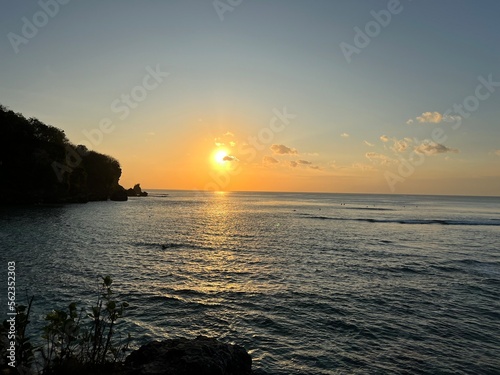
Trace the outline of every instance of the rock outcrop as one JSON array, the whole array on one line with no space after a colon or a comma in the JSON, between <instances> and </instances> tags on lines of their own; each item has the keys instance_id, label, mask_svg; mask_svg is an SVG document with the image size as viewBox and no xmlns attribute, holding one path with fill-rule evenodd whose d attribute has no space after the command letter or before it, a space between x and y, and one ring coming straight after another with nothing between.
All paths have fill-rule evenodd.
<instances>
[{"instance_id":1,"label":"rock outcrop","mask_svg":"<svg viewBox=\"0 0 500 375\"><path fill-rule=\"evenodd\" d=\"M140 186L140 184L136 184L133 188L128 189L126 192L129 197L143 197L148 196L148 193L142 190Z\"/></svg>"},{"instance_id":2,"label":"rock outcrop","mask_svg":"<svg viewBox=\"0 0 500 375\"><path fill-rule=\"evenodd\" d=\"M149 343L132 352L125 360L126 375L251 375L252 358L242 346L225 344L213 338L199 336L195 339L191 340L185 338L177 339L171 339L159 342L155 341Z\"/></svg>"},{"instance_id":3,"label":"rock outcrop","mask_svg":"<svg viewBox=\"0 0 500 375\"><path fill-rule=\"evenodd\" d=\"M118 185L114 190L110 196L110 200L115 201L127 201L128 199L128 195L126 190L120 185Z\"/></svg>"}]
</instances>

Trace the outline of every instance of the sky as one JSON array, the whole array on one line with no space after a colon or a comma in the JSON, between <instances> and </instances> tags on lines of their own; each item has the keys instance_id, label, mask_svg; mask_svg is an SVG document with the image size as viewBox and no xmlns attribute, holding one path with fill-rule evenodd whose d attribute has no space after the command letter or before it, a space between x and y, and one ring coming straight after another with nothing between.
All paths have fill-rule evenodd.
<instances>
[{"instance_id":1,"label":"sky","mask_svg":"<svg viewBox=\"0 0 500 375\"><path fill-rule=\"evenodd\" d=\"M62 0L20 1L3 2L0 14L0 104L64 130L70 141L117 158L123 169L121 184L128 188L139 182L144 189L189 189L200 190L479 195L500 195L500 23L500 2L494 1L441 0L437 1L225 0L132 1Z\"/></svg>"}]
</instances>

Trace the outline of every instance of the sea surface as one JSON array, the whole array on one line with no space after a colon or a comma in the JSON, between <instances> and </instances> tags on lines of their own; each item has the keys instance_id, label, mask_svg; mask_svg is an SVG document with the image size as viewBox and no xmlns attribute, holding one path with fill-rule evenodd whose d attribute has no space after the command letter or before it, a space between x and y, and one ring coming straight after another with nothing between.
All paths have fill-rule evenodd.
<instances>
[{"instance_id":1,"label":"sea surface","mask_svg":"<svg viewBox=\"0 0 500 375\"><path fill-rule=\"evenodd\" d=\"M476 197L218 192L152 191L148 198L132 198L127 202L98 202L83 204L0 209L0 260L4 291L0 294L1 309L7 312L6 299L7 261L16 261L18 302L24 302L26 295L35 295L31 334L43 325L43 316L54 308L61 308L74 301L89 305L95 302L99 275L112 275L117 298L130 304L120 330L132 333L135 347L150 340L205 335L244 346L252 355L254 369L263 374L500 374L500 198Z\"/></svg>"}]
</instances>

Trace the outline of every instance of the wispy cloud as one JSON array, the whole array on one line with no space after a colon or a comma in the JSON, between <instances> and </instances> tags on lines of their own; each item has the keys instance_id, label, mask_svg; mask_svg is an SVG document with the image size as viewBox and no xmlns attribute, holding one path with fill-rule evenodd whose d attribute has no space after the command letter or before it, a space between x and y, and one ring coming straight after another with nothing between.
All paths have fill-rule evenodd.
<instances>
[{"instance_id":1,"label":"wispy cloud","mask_svg":"<svg viewBox=\"0 0 500 375\"><path fill-rule=\"evenodd\" d=\"M436 112L425 112L416 118L419 123L440 123L443 119L443 115L438 112L434 111Z\"/></svg>"},{"instance_id":2,"label":"wispy cloud","mask_svg":"<svg viewBox=\"0 0 500 375\"><path fill-rule=\"evenodd\" d=\"M457 153L460 151L457 149L450 148L442 144L437 143L430 140L424 140L421 144L415 147L415 151L422 154L429 155L434 155L446 153L450 152Z\"/></svg>"},{"instance_id":3,"label":"wispy cloud","mask_svg":"<svg viewBox=\"0 0 500 375\"><path fill-rule=\"evenodd\" d=\"M500 156L500 148L499 150L495 150L494 153L495 155Z\"/></svg>"},{"instance_id":4,"label":"wispy cloud","mask_svg":"<svg viewBox=\"0 0 500 375\"><path fill-rule=\"evenodd\" d=\"M300 167L310 168L311 169L318 170L322 169L319 166L313 165L313 162L300 159L302 160L290 161L289 160L288 165L293 168Z\"/></svg>"},{"instance_id":5,"label":"wispy cloud","mask_svg":"<svg viewBox=\"0 0 500 375\"><path fill-rule=\"evenodd\" d=\"M455 122L460 121L461 117L457 115L442 114L436 111L429 111L423 113L415 118L415 120L411 118L406 121L406 124L411 125L416 121L421 124L428 123L433 123L435 124L443 122Z\"/></svg>"},{"instance_id":6,"label":"wispy cloud","mask_svg":"<svg viewBox=\"0 0 500 375\"><path fill-rule=\"evenodd\" d=\"M397 153L401 153L406 151L410 146L413 141L409 138L407 137L399 140L395 138L393 139L394 143L392 149L394 151Z\"/></svg>"},{"instance_id":7,"label":"wispy cloud","mask_svg":"<svg viewBox=\"0 0 500 375\"><path fill-rule=\"evenodd\" d=\"M304 165L312 165L312 162L304 160L298 160L297 163Z\"/></svg>"},{"instance_id":8,"label":"wispy cloud","mask_svg":"<svg viewBox=\"0 0 500 375\"><path fill-rule=\"evenodd\" d=\"M280 144L274 144L270 146L271 152L272 150L274 154L283 155L294 155L298 154L298 151L296 149L288 147L284 145Z\"/></svg>"},{"instance_id":9,"label":"wispy cloud","mask_svg":"<svg viewBox=\"0 0 500 375\"><path fill-rule=\"evenodd\" d=\"M365 157L375 164L379 164L386 165L395 163L395 160L385 155L379 153L373 152L369 152L365 154Z\"/></svg>"},{"instance_id":10,"label":"wispy cloud","mask_svg":"<svg viewBox=\"0 0 500 375\"><path fill-rule=\"evenodd\" d=\"M235 157L236 156L231 155L228 155L224 156L222 160L225 161L238 161L240 160Z\"/></svg>"},{"instance_id":11,"label":"wispy cloud","mask_svg":"<svg viewBox=\"0 0 500 375\"><path fill-rule=\"evenodd\" d=\"M354 169L356 169L360 170L364 172L369 171L374 171L377 169L372 165L364 163L353 163L351 167Z\"/></svg>"},{"instance_id":12,"label":"wispy cloud","mask_svg":"<svg viewBox=\"0 0 500 375\"><path fill-rule=\"evenodd\" d=\"M455 115L443 115L443 121L448 122L457 122L461 120L461 116Z\"/></svg>"},{"instance_id":13,"label":"wispy cloud","mask_svg":"<svg viewBox=\"0 0 500 375\"><path fill-rule=\"evenodd\" d=\"M271 156L264 156L262 160L264 164L275 164L279 163L279 161Z\"/></svg>"},{"instance_id":14,"label":"wispy cloud","mask_svg":"<svg viewBox=\"0 0 500 375\"><path fill-rule=\"evenodd\" d=\"M344 132L344 134L343 132L340 136L344 138L348 138L350 135L349 134Z\"/></svg>"},{"instance_id":15,"label":"wispy cloud","mask_svg":"<svg viewBox=\"0 0 500 375\"><path fill-rule=\"evenodd\" d=\"M383 136L380 136L380 140L383 142L387 142L389 141L389 137L385 135L381 135Z\"/></svg>"},{"instance_id":16,"label":"wispy cloud","mask_svg":"<svg viewBox=\"0 0 500 375\"><path fill-rule=\"evenodd\" d=\"M229 146L234 147L236 146L236 142L234 140L234 133L228 131L221 136L216 137L214 140L215 145L218 147L225 146Z\"/></svg>"},{"instance_id":17,"label":"wispy cloud","mask_svg":"<svg viewBox=\"0 0 500 375\"><path fill-rule=\"evenodd\" d=\"M375 145L365 140L364 139L364 144L370 147L374 147Z\"/></svg>"}]
</instances>

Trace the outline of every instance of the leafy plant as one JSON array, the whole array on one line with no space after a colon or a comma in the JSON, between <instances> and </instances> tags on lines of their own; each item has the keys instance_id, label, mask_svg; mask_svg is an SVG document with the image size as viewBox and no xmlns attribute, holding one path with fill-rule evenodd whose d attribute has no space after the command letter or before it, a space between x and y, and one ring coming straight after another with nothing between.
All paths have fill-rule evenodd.
<instances>
[{"instance_id":1,"label":"leafy plant","mask_svg":"<svg viewBox=\"0 0 500 375\"><path fill-rule=\"evenodd\" d=\"M87 338L91 346L91 350L88 356L88 363L95 365L101 365L110 362L114 363L120 359L120 354L124 352L128 347L128 341L125 343L122 342L116 343L112 340L115 330L116 323L119 318L123 317L124 310L129 304L123 301L121 304L114 300L113 296L113 292L111 288L112 280L108 275L103 280L96 306L93 306L91 312L88 316L92 319L92 327L90 334Z\"/></svg>"},{"instance_id":2,"label":"leafy plant","mask_svg":"<svg viewBox=\"0 0 500 375\"><path fill-rule=\"evenodd\" d=\"M33 297L29 301L28 306L16 305L16 370L9 367L4 358L0 362L0 369L8 370L12 373L24 374L33 373L34 364L38 373L45 375L68 374L77 375L112 370L122 361L129 346L130 335L125 339L118 335L115 329L129 304L116 301L112 287L112 280L110 276L102 277L98 290L96 305L91 307L87 312L82 308L79 312L76 303L71 303L66 310L54 310L45 316L46 324L43 329L43 344L35 349L26 335L26 328L30 322L29 318ZM7 339L10 326L6 319L0 327L0 347L2 354L8 351L10 343Z\"/></svg>"},{"instance_id":3,"label":"leafy plant","mask_svg":"<svg viewBox=\"0 0 500 375\"><path fill-rule=\"evenodd\" d=\"M70 372L93 370L113 365L122 360L130 341L130 335L127 336L127 340L117 340L115 333L117 321L123 317L124 310L129 305L125 302L119 303L114 298L114 293L111 288L112 282L111 276L102 277L102 282L99 287L96 305L91 307L91 311L85 314L84 309L78 314L76 303L69 304L68 311L54 310L44 318L48 323L44 328L45 345L41 350L44 374L64 374Z\"/></svg>"},{"instance_id":4,"label":"leafy plant","mask_svg":"<svg viewBox=\"0 0 500 375\"><path fill-rule=\"evenodd\" d=\"M34 296L28 300L28 305L16 305L15 308L16 313L15 318L15 334L11 329L11 325L8 320L4 320L2 326L0 326L0 333L1 337L0 342L0 352L4 353L10 353L11 343L15 341L15 362L14 360L16 369L19 374L29 373L31 367L34 361L34 349L29 339L26 334L26 328L30 322L29 317ZM3 355L0 364L0 368L7 370L8 369L12 370L12 367L7 364L12 360L8 359L6 362L7 355Z\"/></svg>"},{"instance_id":5,"label":"leafy plant","mask_svg":"<svg viewBox=\"0 0 500 375\"><path fill-rule=\"evenodd\" d=\"M54 310L50 313L46 315L45 319L48 323L43 329L43 338L45 342L44 346L39 349L43 360L44 373L49 373L54 369L62 368L72 361L78 361L82 359L81 352L82 354L81 341L79 339L81 315L77 315L76 303L71 303L68 308L68 312L61 310Z\"/></svg>"},{"instance_id":6,"label":"leafy plant","mask_svg":"<svg viewBox=\"0 0 500 375\"><path fill-rule=\"evenodd\" d=\"M26 336L26 328L30 322L29 318L34 297L31 297L28 302L28 306L20 305L16 305L16 328L17 332L16 337L17 344L16 351L16 359L21 367L29 368L33 362L34 358L33 346L30 341L29 337Z\"/></svg>"}]
</instances>

